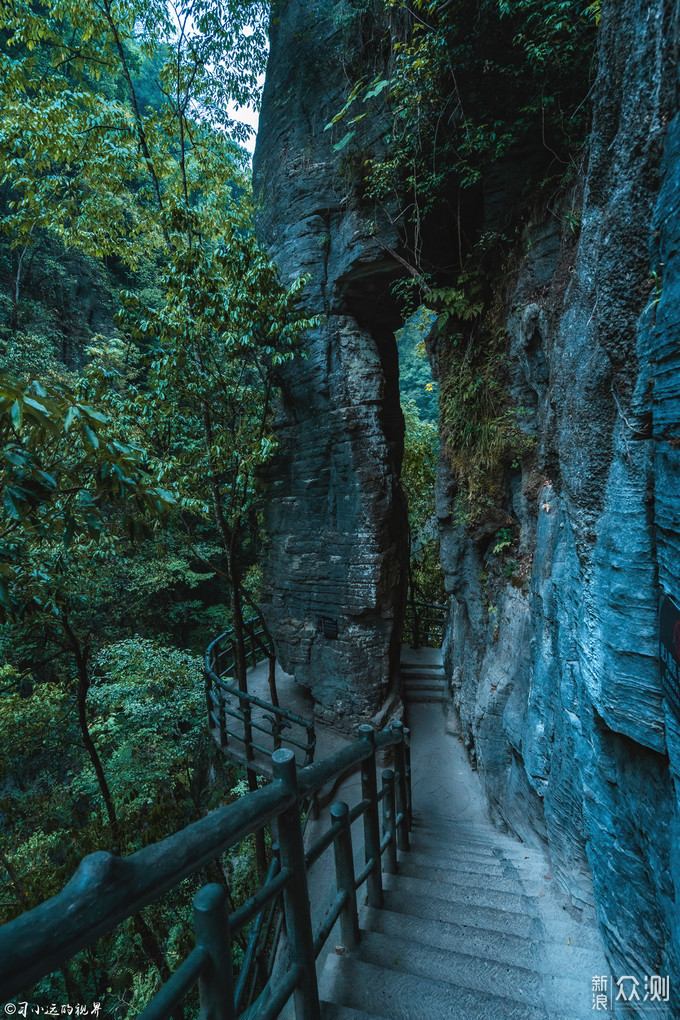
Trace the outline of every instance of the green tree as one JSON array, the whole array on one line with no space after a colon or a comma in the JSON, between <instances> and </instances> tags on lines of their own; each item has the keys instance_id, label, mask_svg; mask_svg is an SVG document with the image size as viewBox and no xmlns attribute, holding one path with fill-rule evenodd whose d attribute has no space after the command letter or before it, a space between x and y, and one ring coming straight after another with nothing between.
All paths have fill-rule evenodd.
<instances>
[{"instance_id":1,"label":"green tree","mask_svg":"<svg viewBox=\"0 0 680 1020\"><path fill-rule=\"evenodd\" d=\"M409 541L409 595L414 615L416 599L441 603L444 599L443 573L439 561L439 547L438 528L435 512L435 487L439 444L438 423L422 417L414 400L404 397L401 404L405 422L405 443L401 479L408 505Z\"/></svg>"},{"instance_id":2,"label":"green tree","mask_svg":"<svg viewBox=\"0 0 680 1020\"><path fill-rule=\"evenodd\" d=\"M21 459L22 478L5 488L6 533L14 538L6 583L8 612L21 619L25 634L67 656L75 671L79 728L104 801L112 845L127 845L127 827L121 824L117 779L121 764L109 745L92 734L93 665L104 642L122 556L131 556L129 542L149 538L143 515L166 513L173 498L176 508L165 527L176 547L185 528L184 563L199 560L228 580L237 642L236 674L241 688L246 682L242 603L252 600L245 574L251 560L261 489L258 472L274 450L270 422L279 366L298 351L301 329L310 324L297 307L302 280L282 288L274 266L256 244L252 227L248 158L238 144L248 130L228 116L229 105L254 102L265 57L265 4L195 0L174 4L133 0L44 0L17 4L0 1L3 119L0 136L7 194L2 228L12 254L10 335L21 337L20 302L29 261L43 239L91 258L124 265L131 276L120 319L126 369L118 372L121 336L101 337L62 417L56 390L45 382L32 385L55 405L33 429L37 409L32 394L15 403L30 408L17 454L8 433L6 456ZM209 521L221 547L220 562L207 561L204 537ZM51 477L56 449L67 469L63 479ZM16 384L10 379L6 410L12 424ZM108 494L116 497L101 515L98 506ZM111 424L112 447L101 432ZM55 436L48 435L51 419L58 419Z\"/></svg>"}]
</instances>

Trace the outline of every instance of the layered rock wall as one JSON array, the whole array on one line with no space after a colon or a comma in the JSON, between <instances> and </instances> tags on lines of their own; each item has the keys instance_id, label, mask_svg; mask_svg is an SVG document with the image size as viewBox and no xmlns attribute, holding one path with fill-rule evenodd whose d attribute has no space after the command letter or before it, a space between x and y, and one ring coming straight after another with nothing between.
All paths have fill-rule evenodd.
<instances>
[{"instance_id":1,"label":"layered rock wall","mask_svg":"<svg viewBox=\"0 0 680 1020\"><path fill-rule=\"evenodd\" d=\"M285 370L284 399L278 423L280 454L271 473L265 582L265 610L282 666L311 690L322 718L349 726L354 718L378 711L397 682L399 629L403 612L406 557L406 508L399 481L404 426L399 404L397 351L392 331L398 324L389 284L400 271L393 254L399 243L387 211L358 208L353 185L352 145L338 155L333 148L346 130L324 131L325 125L341 110L356 76L376 73L382 55L376 25L349 2L281 0L273 5L270 55L254 164L258 227L286 279L309 274L304 303L323 320L309 337L309 354ZM378 145L383 123L373 116L362 124L362 149ZM318 620L328 620L327 631L338 636L324 636Z\"/></svg>"},{"instance_id":2,"label":"layered rock wall","mask_svg":"<svg viewBox=\"0 0 680 1020\"><path fill-rule=\"evenodd\" d=\"M574 908L587 908L593 895L614 975L635 975L643 985L645 975L671 974L675 1003L662 1008L670 1018L680 1009L680 934L675 892L680 889L680 728L663 696L659 680L658 610L664 592L680 598L680 203L680 116L678 112L678 4L662 0L622 0L603 5L593 123L578 239L573 236L574 211L564 206L566 227L554 213L525 227L521 261L508 297L512 390L516 403L532 409L537 452L507 478L503 512L518 541L512 549L494 554L488 535L476 541L455 522L455 486L443 462L438 499L443 558L452 605L444 656L465 739L480 768L493 816L529 843L548 843L557 881Z\"/></svg>"},{"instance_id":3,"label":"layered rock wall","mask_svg":"<svg viewBox=\"0 0 680 1020\"><path fill-rule=\"evenodd\" d=\"M443 457L437 491L443 561L452 603L444 658L465 741L481 772L493 817L530 843L547 845L568 908L598 911L614 975L670 975L677 991L666 1016L676 1015L680 982L676 889L680 887L680 727L665 702L659 681L658 608L663 592L680 597L680 203L680 121L678 111L678 0L613 0L603 5L592 133L584 180L560 207L527 222L512 283L498 281L506 296L512 397L530 410L536 451L508 474L500 514L515 538L514 547L495 552L494 529L470 534L457 522L455 485ZM309 357L287 368L279 423L280 455L271 474L266 612L283 666L311 689L323 714L338 721L377 711L395 682L405 563L405 507L398 479L403 441L393 329L398 324L389 286L398 271L397 210L371 210L356 199L352 147L334 151L339 135L323 128L341 108L354 79L381 69L380 32L361 12L371 5L287 0L274 4L270 61L254 168L260 230L287 277L310 273L306 303L324 318L310 338ZM481 190L480 232L523 192L525 176L513 175L498 167ZM382 125L374 116L362 122L361 151L379 151ZM337 625L337 639L319 632L319 617ZM434 348L434 364L446 364L445 352Z\"/></svg>"}]
</instances>

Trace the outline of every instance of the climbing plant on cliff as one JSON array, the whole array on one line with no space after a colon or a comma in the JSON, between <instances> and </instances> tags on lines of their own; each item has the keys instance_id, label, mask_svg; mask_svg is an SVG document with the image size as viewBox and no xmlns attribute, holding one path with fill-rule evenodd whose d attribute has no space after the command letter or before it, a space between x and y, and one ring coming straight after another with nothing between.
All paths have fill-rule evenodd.
<instances>
[{"instance_id":1,"label":"climbing plant on cliff","mask_svg":"<svg viewBox=\"0 0 680 1020\"><path fill-rule=\"evenodd\" d=\"M392 55L385 71L372 78L361 78L328 127L339 125L342 134L335 146L338 151L354 146L361 153L362 119L380 108L389 123L380 152L364 154L362 174L366 196L380 201L395 193L401 196L416 233L422 219L453 188L470 188L478 182L484 171L519 145L535 141L561 174L568 170L584 142L589 113L586 99L592 82L596 11L577 0L461 0L455 3L444 0L384 0L391 17L403 12L398 24L411 24L407 34L392 34Z\"/></svg>"}]
</instances>

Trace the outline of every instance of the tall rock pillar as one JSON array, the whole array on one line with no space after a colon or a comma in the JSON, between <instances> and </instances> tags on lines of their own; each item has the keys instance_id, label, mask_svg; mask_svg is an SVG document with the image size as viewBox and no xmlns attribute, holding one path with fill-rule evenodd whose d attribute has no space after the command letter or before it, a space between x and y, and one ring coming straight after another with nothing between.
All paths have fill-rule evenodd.
<instances>
[{"instance_id":1,"label":"tall rock pillar","mask_svg":"<svg viewBox=\"0 0 680 1020\"><path fill-rule=\"evenodd\" d=\"M323 130L344 104L353 80L361 73L375 75L380 68L380 32L348 2L284 0L273 5L270 56L253 169L258 231L279 265L284 280L310 274L304 303L323 320L310 334L308 356L285 367L283 400L277 427L280 451L270 474L264 608L282 666L312 691L322 717L340 722L379 711L393 686L397 671L407 552L406 506L399 482L404 428L399 402L397 353L392 331L399 325L390 285L399 273L397 236L388 212L368 208L356 195L358 149L351 144L336 152L333 147L347 130ZM363 119L362 151L370 150L372 130L377 147L384 123Z\"/></svg>"}]
</instances>

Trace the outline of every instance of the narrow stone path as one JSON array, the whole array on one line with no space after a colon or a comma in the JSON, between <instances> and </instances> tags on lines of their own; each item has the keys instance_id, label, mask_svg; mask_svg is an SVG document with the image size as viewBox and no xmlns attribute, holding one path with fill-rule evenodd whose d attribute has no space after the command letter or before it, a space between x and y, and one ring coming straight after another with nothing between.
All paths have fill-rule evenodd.
<instances>
[{"instance_id":1,"label":"narrow stone path","mask_svg":"<svg viewBox=\"0 0 680 1020\"><path fill-rule=\"evenodd\" d=\"M411 727L414 825L410 852L399 855L399 874L384 877L384 906L380 910L363 907L360 913L361 943L354 953L328 954L319 986L324 1020L436 1020L455 1016L459 1020L582 1020L593 1013L592 977L609 973L593 917L577 920L569 914L553 882L549 862L543 853L499 832L487 819L479 777L470 769L462 743L445 732L444 708L435 702L421 703L409 698L409 723Z\"/></svg>"}]
</instances>

